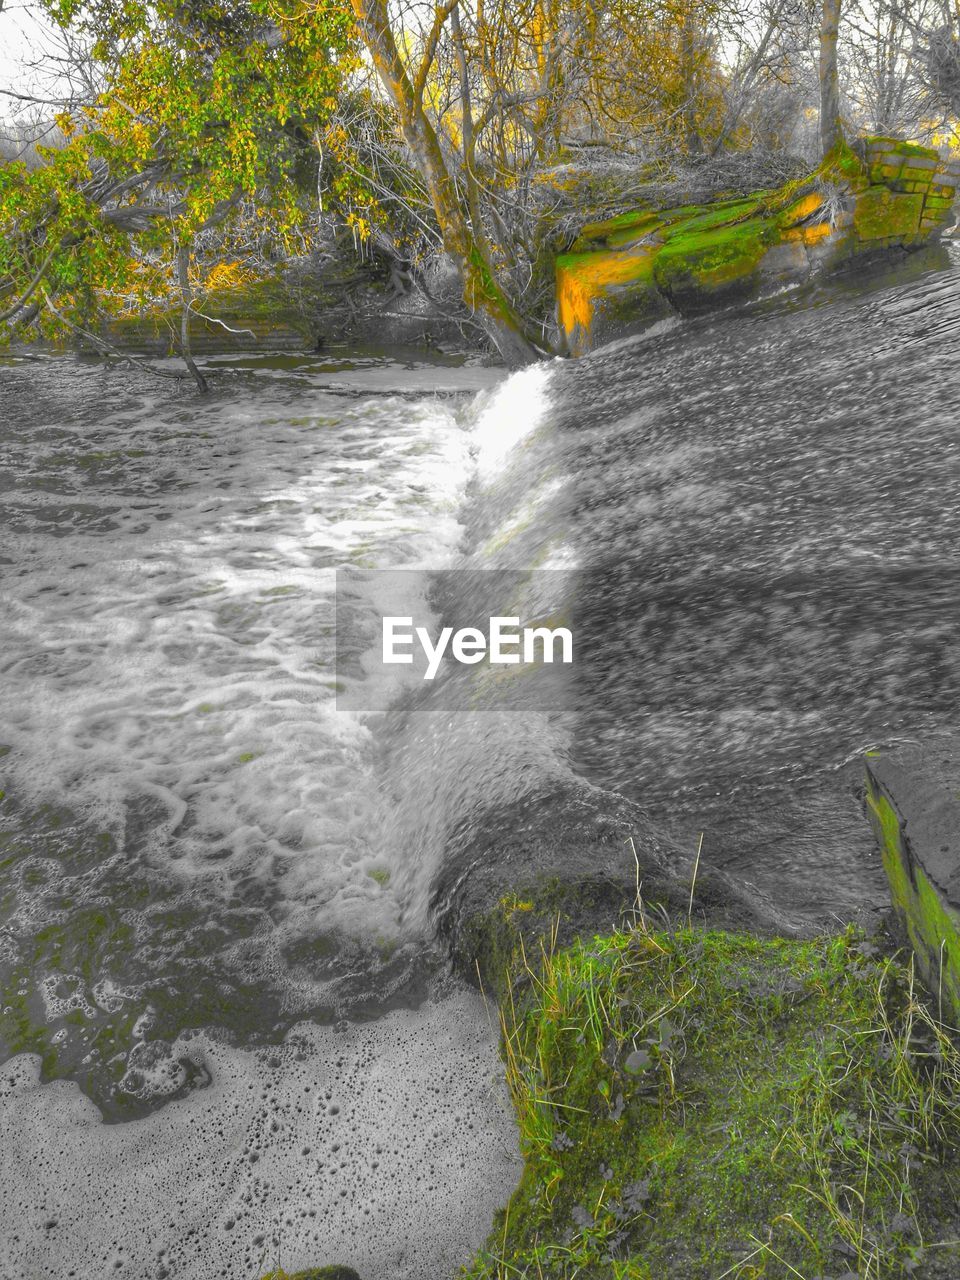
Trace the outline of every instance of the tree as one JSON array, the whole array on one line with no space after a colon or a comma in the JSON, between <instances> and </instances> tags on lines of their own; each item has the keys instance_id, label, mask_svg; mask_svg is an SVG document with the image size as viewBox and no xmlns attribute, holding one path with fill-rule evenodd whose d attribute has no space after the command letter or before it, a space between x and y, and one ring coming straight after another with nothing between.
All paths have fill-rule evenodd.
<instances>
[{"instance_id":1,"label":"tree","mask_svg":"<svg viewBox=\"0 0 960 1280\"><path fill-rule=\"evenodd\" d=\"M100 72L100 91L65 105L56 118L67 143L44 154L45 163L31 171L21 162L0 167L0 298L8 299L0 320L21 327L42 316L48 332L76 329L95 339L90 312L95 300L134 283L138 270L160 251L165 253L184 302L179 334L182 353L201 389L204 383L189 354L190 254L197 236L229 221L244 200L253 200L281 228L294 226L303 216L295 179L299 158L336 105L336 95L346 73L356 65L357 49L350 16L334 8L309 23L283 21L261 0L233 0L227 4L97 0L55 0L53 17L89 37Z\"/></svg>"},{"instance_id":2,"label":"tree","mask_svg":"<svg viewBox=\"0 0 960 1280\"><path fill-rule=\"evenodd\" d=\"M937 132L949 107L929 91L927 80L929 35L940 28L947 10L938 0L848 0L841 48L846 94L857 114L867 127L878 133L923 138Z\"/></svg>"},{"instance_id":3,"label":"tree","mask_svg":"<svg viewBox=\"0 0 960 1280\"><path fill-rule=\"evenodd\" d=\"M821 157L825 157L843 142L838 61L838 42L842 0L822 0L818 74L820 94L819 130Z\"/></svg>"},{"instance_id":4,"label":"tree","mask_svg":"<svg viewBox=\"0 0 960 1280\"><path fill-rule=\"evenodd\" d=\"M960 10L954 0L939 0L931 9L911 24L917 43L917 64L927 103L934 112L941 113L952 120L954 129L960 114Z\"/></svg>"},{"instance_id":5,"label":"tree","mask_svg":"<svg viewBox=\"0 0 960 1280\"><path fill-rule=\"evenodd\" d=\"M389 17L386 0L351 0L360 31L378 75L395 108L403 136L427 188L446 251L460 280L466 305L479 316L502 357L511 365L528 363L537 357L538 345L520 313L498 279L482 223L476 167L476 136L492 120L492 112L478 123L474 121L465 48L459 17L452 29L460 77L461 146L457 173L451 167L437 128L428 111L426 93L445 25L457 9L459 0L448 0L438 5L415 66L410 70L401 54Z\"/></svg>"}]
</instances>

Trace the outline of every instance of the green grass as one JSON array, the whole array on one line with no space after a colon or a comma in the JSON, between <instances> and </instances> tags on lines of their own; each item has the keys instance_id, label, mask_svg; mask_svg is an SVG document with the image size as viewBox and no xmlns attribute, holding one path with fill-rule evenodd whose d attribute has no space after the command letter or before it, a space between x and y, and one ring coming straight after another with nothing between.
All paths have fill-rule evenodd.
<instances>
[{"instance_id":1,"label":"green grass","mask_svg":"<svg viewBox=\"0 0 960 1280\"><path fill-rule=\"evenodd\" d=\"M641 918L638 927L559 949L547 944L535 961L518 945L507 990L500 992L504 1056L525 1158L523 1178L482 1253L463 1274L473 1280L609 1277L613 1280L827 1279L960 1274L956 1205L960 1184L960 1051L921 997L908 961L883 953L856 932L807 942L684 929L651 930Z\"/></svg>"}]
</instances>

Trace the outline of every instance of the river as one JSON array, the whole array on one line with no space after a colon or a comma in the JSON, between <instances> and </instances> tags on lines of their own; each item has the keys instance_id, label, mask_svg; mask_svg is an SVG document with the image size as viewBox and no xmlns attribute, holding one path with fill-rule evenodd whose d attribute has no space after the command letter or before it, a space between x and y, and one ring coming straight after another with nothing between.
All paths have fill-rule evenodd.
<instances>
[{"instance_id":1,"label":"river","mask_svg":"<svg viewBox=\"0 0 960 1280\"><path fill-rule=\"evenodd\" d=\"M919 261L868 282L846 281L614 344L574 363L557 361L507 377L477 361L385 350L318 357L211 357L212 395L66 357L8 355L0 364L0 897L1 1051L14 1058L2 1091L17 1172L0 1205L18 1244L7 1255L10 1276L67 1275L64 1259L131 1276L255 1273L257 1263L340 1260L424 1277L469 1256L516 1176L515 1139L481 1005L451 979L433 932L430 895L453 833L562 784L626 796L674 843L744 881L804 930L873 916L887 894L861 804L859 756L867 746L947 731L959 694L960 483L958 261ZM495 717L457 713L438 689L381 712L344 711L334 645L334 569L559 569L573 594L582 659L562 705ZM72 1184L76 1162L109 1165L83 1193ZM351 1096L349 1160L330 1134ZM443 1186L448 1210L421 1215L421 1189ZM426 1094L447 1098L434 1131L417 1109ZM304 1097L321 1081L325 1101L303 1118ZM147 1244L118 1219L153 1223ZM138 1153L146 1143L156 1178L144 1177ZM448 1145L458 1172L436 1165Z\"/></svg>"}]
</instances>

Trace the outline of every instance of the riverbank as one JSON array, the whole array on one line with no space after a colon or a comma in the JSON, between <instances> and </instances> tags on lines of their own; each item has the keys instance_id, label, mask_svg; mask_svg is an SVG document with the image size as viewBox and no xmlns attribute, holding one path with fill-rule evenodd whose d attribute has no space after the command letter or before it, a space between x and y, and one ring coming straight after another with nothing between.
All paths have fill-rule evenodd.
<instances>
[{"instance_id":1,"label":"riverbank","mask_svg":"<svg viewBox=\"0 0 960 1280\"><path fill-rule=\"evenodd\" d=\"M807 938L779 936L759 921L748 932L716 927L732 899L717 880L702 894L695 861L682 905L678 874L659 883L638 860L634 901L622 903L617 926L592 933L597 904L554 885L504 897L472 929L475 971L499 1004L503 1058L525 1162L521 1180L464 1280L568 1280L575 1276L610 1276L617 1280L803 1280L911 1277L951 1280L960 1264L960 1062L952 968L955 931L932 933L903 887L931 863L949 903L956 817L956 750L952 740L933 740L927 747L867 752L866 799L890 885L893 909L870 934L855 926ZM893 786L901 812L880 796L881 785Z\"/></svg>"},{"instance_id":2,"label":"riverbank","mask_svg":"<svg viewBox=\"0 0 960 1280\"><path fill-rule=\"evenodd\" d=\"M585 1276L621 1280L805 1280L904 1277L951 1280L960 1262L960 1046L915 975L913 960L883 931L869 938L852 926L835 935L800 939L723 931L682 919L671 922L657 904L638 896L618 928L557 946L560 915L529 899L506 896L498 906L499 938L513 943L494 992L500 1011L502 1057L520 1132L524 1168L516 1189L462 1280L567 1280Z\"/></svg>"},{"instance_id":3,"label":"riverbank","mask_svg":"<svg viewBox=\"0 0 960 1280\"><path fill-rule=\"evenodd\" d=\"M718 1277L953 1276L960 1259L960 1051L916 983L909 958L856 931L803 941L666 925L655 911L638 905L634 924L554 951L548 934L539 952L521 944L513 957L502 1002L503 1050L525 1158L523 1177L474 1264L463 1273L472 1280L585 1275L686 1280L714 1280ZM530 904L504 901L504 919L516 919Z\"/></svg>"},{"instance_id":4,"label":"riverbank","mask_svg":"<svg viewBox=\"0 0 960 1280\"><path fill-rule=\"evenodd\" d=\"M558 199L545 224L531 271L532 323L542 331L543 351L578 357L607 342L642 332L661 322L700 315L867 266L871 271L953 234L960 161L943 158L936 149L877 135L841 145L812 172L796 162L787 181L759 190L750 183L773 175L747 163L729 172L717 160L674 174L653 176L645 168L608 170L560 164L550 177ZM363 241L340 233L298 257L195 263L190 299L189 344L194 356L258 351L313 352L372 343L420 345L429 350L479 353L500 362L481 323L463 304L452 266L438 245L420 260L403 258L381 235ZM112 299L98 320L73 328L71 341L82 349L157 358L181 353L183 300L173 280L162 276Z\"/></svg>"},{"instance_id":5,"label":"riverbank","mask_svg":"<svg viewBox=\"0 0 960 1280\"><path fill-rule=\"evenodd\" d=\"M272 270L242 268L214 270L194 299L190 324L191 349L197 355L258 352L322 352L339 347L358 348L370 343L419 346L427 353L446 350L477 351L482 347L455 308L429 297L380 259L336 243L330 248L274 265ZM179 353L181 301L173 295L155 300L151 306L127 310L101 321L95 335L122 351L155 358ZM92 338L80 337L81 349L97 349Z\"/></svg>"}]
</instances>

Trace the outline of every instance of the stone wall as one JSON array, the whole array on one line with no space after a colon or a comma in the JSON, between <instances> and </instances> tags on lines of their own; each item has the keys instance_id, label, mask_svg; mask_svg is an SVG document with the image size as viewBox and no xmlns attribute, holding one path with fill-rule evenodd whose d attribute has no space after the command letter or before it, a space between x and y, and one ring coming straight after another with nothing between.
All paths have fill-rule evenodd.
<instances>
[{"instance_id":1,"label":"stone wall","mask_svg":"<svg viewBox=\"0 0 960 1280\"><path fill-rule=\"evenodd\" d=\"M556 258L557 316L570 353L577 356L612 338L638 332L668 315L693 315L840 268L861 256L910 251L937 240L954 222L954 199L960 180L960 160L943 161L936 150L884 137L870 137L838 150L810 177L779 189L698 206L628 212L610 220L585 226L570 252Z\"/></svg>"},{"instance_id":2,"label":"stone wall","mask_svg":"<svg viewBox=\"0 0 960 1280\"><path fill-rule=\"evenodd\" d=\"M916 954L920 974L929 990L942 1002L944 1019L960 1023L960 740L942 738L923 746L907 746L881 752L868 752L866 759L868 809L890 886L892 902L905 937Z\"/></svg>"}]
</instances>

